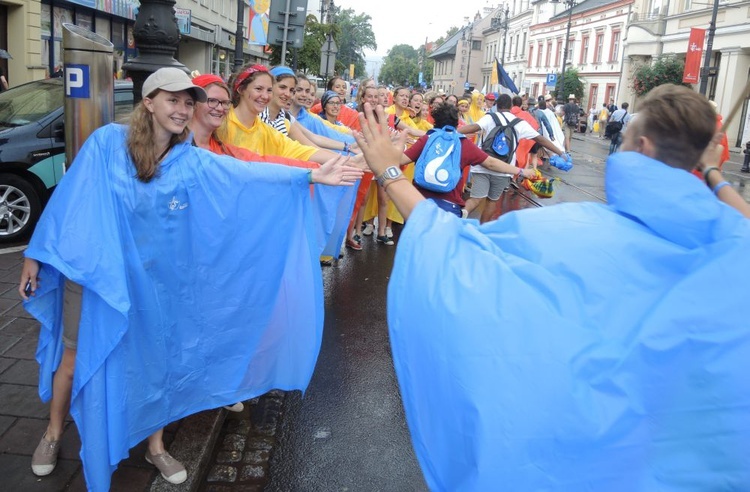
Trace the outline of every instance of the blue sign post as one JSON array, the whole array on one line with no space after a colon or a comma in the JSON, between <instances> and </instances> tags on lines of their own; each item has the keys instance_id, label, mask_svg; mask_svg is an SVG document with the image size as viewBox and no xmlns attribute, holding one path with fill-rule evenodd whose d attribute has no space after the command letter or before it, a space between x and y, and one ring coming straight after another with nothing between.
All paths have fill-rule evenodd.
<instances>
[{"instance_id":1,"label":"blue sign post","mask_svg":"<svg viewBox=\"0 0 750 492\"><path fill-rule=\"evenodd\" d=\"M556 87L557 83L557 74L547 74L546 83L547 87L548 86Z\"/></svg>"}]
</instances>

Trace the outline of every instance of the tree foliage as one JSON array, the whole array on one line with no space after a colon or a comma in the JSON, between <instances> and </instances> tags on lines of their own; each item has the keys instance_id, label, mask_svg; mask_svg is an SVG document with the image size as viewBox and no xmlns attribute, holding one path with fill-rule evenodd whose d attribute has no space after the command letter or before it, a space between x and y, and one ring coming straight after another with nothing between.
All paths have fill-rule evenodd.
<instances>
[{"instance_id":1,"label":"tree foliage","mask_svg":"<svg viewBox=\"0 0 750 492\"><path fill-rule=\"evenodd\" d=\"M683 84L682 80L684 69L684 62L672 57L665 58L656 60L653 64L647 65L640 65L634 71L632 82L632 88L635 94L639 97L643 96L656 87L660 85L669 83L679 85L684 85L689 87L689 84Z\"/></svg>"},{"instance_id":2,"label":"tree foliage","mask_svg":"<svg viewBox=\"0 0 750 492\"><path fill-rule=\"evenodd\" d=\"M419 63L419 55L417 50L412 46L405 44L401 44L391 47L383 61L383 64L378 77L380 83L398 86L416 86L418 83Z\"/></svg>"},{"instance_id":3,"label":"tree foliage","mask_svg":"<svg viewBox=\"0 0 750 492\"><path fill-rule=\"evenodd\" d=\"M563 80L563 84L560 89L553 91L557 100L566 100L569 94L574 94L578 100L582 100L585 90L585 84L579 75L578 69L574 68L568 68L565 74L565 79ZM558 80L562 80L561 76L558 72Z\"/></svg>"},{"instance_id":4,"label":"tree foliage","mask_svg":"<svg viewBox=\"0 0 750 492\"><path fill-rule=\"evenodd\" d=\"M338 74L348 74L350 64L355 64L355 78L366 76L366 66L364 53L365 49L377 50L377 44L371 24L371 17L366 14L358 14L352 9L346 9L342 10L338 7L334 7L335 24L339 30L335 38L338 48L338 52L336 60L336 70Z\"/></svg>"},{"instance_id":5,"label":"tree foliage","mask_svg":"<svg viewBox=\"0 0 750 492\"><path fill-rule=\"evenodd\" d=\"M306 18L304 39L303 46L297 51L297 69L305 72L320 75L321 55L322 48L329 34L333 36L338 49L334 70L337 75L348 76L350 63L355 65L355 77L360 77L366 75L366 67L364 53L365 49L377 49L375 38L371 25L371 17L366 14L358 14L351 9L342 10L335 6L333 13L336 22L329 24L320 24L314 15L310 15ZM281 63L281 46L273 46L270 56L270 63L275 66ZM294 57L294 51L291 47L287 49L286 65L292 66Z\"/></svg>"}]
</instances>

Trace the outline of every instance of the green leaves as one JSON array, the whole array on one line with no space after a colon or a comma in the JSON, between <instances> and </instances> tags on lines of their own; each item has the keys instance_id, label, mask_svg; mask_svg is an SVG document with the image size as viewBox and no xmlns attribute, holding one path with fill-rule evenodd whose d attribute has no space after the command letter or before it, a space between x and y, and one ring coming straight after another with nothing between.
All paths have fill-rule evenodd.
<instances>
[{"instance_id":1,"label":"green leaves","mask_svg":"<svg viewBox=\"0 0 750 492\"><path fill-rule=\"evenodd\" d=\"M645 95L654 88L660 85L668 83L690 87L690 85L682 82L684 67L684 62L672 57L667 57L657 60L649 65L640 65L634 70L632 82L631 86L635 94L640 97Z\"/></svg>"},{"instance_id":2,"label":"green leaves","mask_svg":"<svg viewBox=\"0 0 750 492\"><path fill-rule=\"evenodd\" d=\"M583 98L585 88L585 84L579 76L578 68L570 68L566 71L562 89L556 90L556 97L558 101L563 100L567 100L567 96L572 93L580 100ZM561 78L560 74L558 74L558 80L562 79Z\"/></svg>"}]
</instances>

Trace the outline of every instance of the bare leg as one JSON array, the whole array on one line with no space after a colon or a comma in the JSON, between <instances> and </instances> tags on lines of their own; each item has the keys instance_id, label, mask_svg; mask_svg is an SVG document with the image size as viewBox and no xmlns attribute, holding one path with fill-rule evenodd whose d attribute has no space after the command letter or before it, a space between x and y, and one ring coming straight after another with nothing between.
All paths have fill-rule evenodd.
<instances>
[{"instance_id":1,"label":"bare leg","mask_svg":"<svg viewBox=\"0 0 750 492\"><path fill-rule=\"evenodd\" d=\"M496 212L497 208L498 200L491 200L488 198L483 211L480 218L480 223L485 223L492 220L492 215Z\"/></svg>"},{"instance_id":2,"label":"bare leg","mask_svg":"<svg viewBox=\"0 0 750 492\"><path fill-rule=\"evenodd\" d=\"M470 198L466 200L464 209L470 214L472 212L481 204L484 199L485 198Z\"/></svg>"},{"instance_id":3,"label":"bare leg","mask_svg":"<svg viewBox=\"0 0 750 492\"><path fill-rule=\"evenodd\" d=\"M149 451L152 455L156 455L161 454L165 452L163 441L163 428L151 434L148 438L148 445Z\"/></svg>"},{"instance_id":4,"label":"bare leg","mask_svg":"<svg viewBox=\"0 0 750 492\"><path fill-rule=\"evenodd\" d=\"M64 348L62 359L60 365L55 373L53 380L53 395L50 406L50 418L46 436L49 441L56 441L61 438L65 419L69 411L70 407L72 387L75 364L76 350L74 349Z\"/></svg>"},{"instance_id":5,"label":"bare leg","mask_svg":"<svg viewBox=\"0 0 750 492\"><path fill-rule=\"evenodd\" d=\"M389 198L387 194L381 186L377 186L378 200L378 229L377 236L385 236L385 229L387 226L387 209L389 201Z\"/></svg>"}]
</instances>

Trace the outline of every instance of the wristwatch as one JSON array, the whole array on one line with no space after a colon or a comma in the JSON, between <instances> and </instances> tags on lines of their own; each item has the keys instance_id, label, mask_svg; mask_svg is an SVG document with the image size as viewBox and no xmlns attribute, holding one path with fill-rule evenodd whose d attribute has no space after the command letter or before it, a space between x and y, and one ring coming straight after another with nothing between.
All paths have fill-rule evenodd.
<instances>
[{"instance_id":1,"label":"wristwatch","mask_svg":"<svg viewBox=\"0 0 750 492\"><path fill-rule=\"evenodd\" d=\"M398 166L391 166L386 168L384 173L376 178L377 183L382 187L387 181L396 179L404 175L403 174Z\"/></svg>"}]
</instances>

